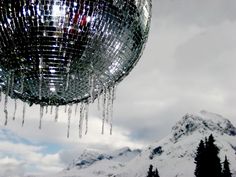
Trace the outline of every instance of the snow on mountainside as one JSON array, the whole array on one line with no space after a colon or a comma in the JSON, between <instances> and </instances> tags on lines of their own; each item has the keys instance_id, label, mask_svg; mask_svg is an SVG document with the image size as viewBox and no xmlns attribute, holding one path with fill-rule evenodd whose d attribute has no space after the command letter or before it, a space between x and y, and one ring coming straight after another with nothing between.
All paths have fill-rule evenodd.
<instances>
[{"instance_id":1,"label":"snow on mountainside","mask_svg":"<svg viewBox=\"0 0 236 177\"><path fill-rule=\"evenodd\" d=\"M194 162L195 152L200 140L211 134L215 137L216 143L220 149L220 156L222 161L226 154L231 164L231 169L234 174L234 177L236 177L236 128L232 125L230 121L219 115L205 111L201 111L198 115L187 114L178 122L172 127L171 134L160 141L154 143L150 146L142 151L138 150L131 151L128 147L112 153L102 154L95 152L90 152L86 151L79 157L65 170L55 175L59 177L138 177L145 177L149 166L151 164L159 169L160 176L171 177L194 177L194 170L195 166Z\"/></svg>"},{"instance_id":2,"label":"snow on mountainside","mask_svg":"<svg viewBox=\"0 0 236 177\"><path fill-rule=\"evenodd\" d=\"M83 169L89 167L94 164L105 160L111 160L117 162L123 163L128 161L132 159L138 155L139 153L140 155L141 150L137 149L138 150L131 150L130 148L126 147L110 153L109 154L102 154L94 151L90 151L86 150L76 159L74 160L72 164L70 164L66 170L67 171L74 168L75 167L78 169Z\"/></svg>"}]
</instances>

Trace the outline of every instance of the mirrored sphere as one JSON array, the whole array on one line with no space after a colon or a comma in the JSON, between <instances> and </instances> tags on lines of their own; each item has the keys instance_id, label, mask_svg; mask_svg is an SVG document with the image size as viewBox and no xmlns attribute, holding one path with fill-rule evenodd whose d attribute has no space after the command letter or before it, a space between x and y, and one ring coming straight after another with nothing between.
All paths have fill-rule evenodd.
<instances>
[{"instance_id":1,"label":"mirrored sphere","mask_svg":"<svg viewBox=\"0 0 236 177\"><path fill-rule=\"evenodd\" d=\"M107 88L111 87L120 82L131 70L134 67L141 55L146 42L150 26L151 12L151 0L0 0L0 87L10 97L20 99L31 104L52 105L60 105L85 101L92 101Z\"/></svg>"}]
</instances>

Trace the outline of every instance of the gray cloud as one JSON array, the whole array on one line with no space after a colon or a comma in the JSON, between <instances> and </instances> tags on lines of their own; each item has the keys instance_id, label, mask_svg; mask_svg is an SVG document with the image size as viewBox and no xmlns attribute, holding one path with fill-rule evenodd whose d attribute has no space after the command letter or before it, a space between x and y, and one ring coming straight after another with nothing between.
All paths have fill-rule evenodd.
<instances>
[{"instance_id":1,"label":"gray cloud","mask_svg":"<svg viewBox=\"0 0 236 177\"><path fill-rule=\"evenodd\" d=\"M226 0L228 1L220 0L184 0L155 0L157 1L153 1L153 11L154 17L158 17L157 18L170 20L170 22L179 24L184 25L197 25L204 26L217 25L222 22L226 21L235 21L236 19L236 11L235 13L236 2L233 0Z\"/></svg>"}]
</instances>

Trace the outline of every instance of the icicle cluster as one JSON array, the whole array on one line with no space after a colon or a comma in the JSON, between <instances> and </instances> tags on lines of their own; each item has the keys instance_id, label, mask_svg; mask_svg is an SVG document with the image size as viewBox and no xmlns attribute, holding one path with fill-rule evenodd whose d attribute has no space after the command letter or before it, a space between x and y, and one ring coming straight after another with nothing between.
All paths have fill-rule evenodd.
<instances>
[{"instance_id":1,"label":"icicle cluster","mask_svg":"<svg viewBox=\"0 0 236 177\"><path fill-rule=\"evenodd\" d=\"M68 139L70 135L71 120L73 109L74 107L74 114L77 118L77 113L79 109L78 127L79 131L79 137L81 138L83 134L87 135L88 131L89 105L93 103L96 98L97 100L97 105L98 111L101 111L102 129L101 133L104 134L105 130L105 124L108 124L110 127L110 134L112 134L112 125L113 111L113 107L115 96L115 86L111 87L103 87L102 89L95 86L95 81L96 79L94 74L89 75L89 86L90 90L89 93L90 97L86 100L76 104L73 108L73 103L64 106L64 112L68 114L67 135ZM4 106L5 120L5 126L8 122L8 111L7 107L8 103L8 96L12 97L14 93L14 74L11 73L7 79L6 83L5 94ZM59 121L58 120L59 114L59 105L53 106L48 106L40 105L39 116L39 129L42 129L42 122L44 113L48 115L49 111L51 116L55 111L55 122ZM41 58L39 69L40 73L39 78L39 98L42 98L42 91L41 89L43 76L41 68L43 64L43 60ZM24 101L23 105L22 118L22 126L24 126L25 120L26 108L26 104ZM19 89L20 93L24 93L24 77L23 74L21 80ZM14 105L13 120L17 119L16 118L17 104L17 99L14 99ZM0 86L0 102L2 98L2 92L3 88ZM83 130L85 126L85 130Z\"/></svg>"}]
</instances>

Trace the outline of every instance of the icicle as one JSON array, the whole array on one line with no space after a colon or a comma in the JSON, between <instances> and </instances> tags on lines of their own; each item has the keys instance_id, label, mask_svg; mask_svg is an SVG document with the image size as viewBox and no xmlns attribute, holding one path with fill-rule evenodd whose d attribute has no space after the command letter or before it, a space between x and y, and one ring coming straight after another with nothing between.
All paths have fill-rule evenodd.
<instances>
[{"instance_id":1,"label":"icicle","mask_svg":"<svg viewBox=\"0 0 236 177\"><path fill-rule=\"evenodd\" d=\"M43 99L42 98L42 89L43 75L43 71L42 73L43 69L43 59L41 56L40 58L39 61L40 59L39 64L39 100Z\"/></svg>"},{"instance_id":2,"label":"icicle","mask_svg":"<svg viewBox=\"0 0 236 177\"><path fill-rule=\"evenodd\" d=\"M8 122L8 112L7 108L8 98L7 97L9 96L5 95L5 99L4 108L5 117L5 121L4 125L6 126Z\"/></svg>"},{"instance_id":3,"label":"icicle","mask_svg":"<svg viewBox=\"0 0 236 177\"><path fill-rule=\"evenodd\" d=\"M42 129L42 122L44 109L44 106L40 105L40 118L39 125L39 129Z\"/></svg>"},{"instance_id":4,"label":"icicle","mask_svg":"<svg viewBox=\"0 0 236 177\"><path fill-rule=\"evenodd\" d=\"M7 80L7 86L5 96L4 109L5 117L5 121L4 125L6 126L8 122L8 107L7 109L8 101L8 96L9 94L11 81L10 80L11 77L9 76Z\"/></svg>"},{"instance_id":5,"label":"icicle","mask_svg":"<svg viewBox=\"0 0 236 177\"><path fill-rule=\"evenodd\" d=\"M102 134L104 134L104 129L106 117L106 101L107 103L106 96L106 91L107 91L105 87L104 86L103 93L103 105L102 120Z\"/></svg>"},{"instance_id":6,"label":"icicle","mask_svg":"<svg viewBox=\"0 0 236 177\"><path fill-rule=\"evenodd\" d=\"M46 115L48 112L48 105L46 105Z\"/></svg>"},{"instance_id":7,"label":"icicle","mask_svg":"<svg viewBox=\"0 0 236 177\"><path fill-rule=\"evenodd\" d=\"M65 112L66 114L67 110L67 105L65 105L64 113Z\"/></svg>"},{"instance_id":8,"label":"icicle","mask_svg":"<svg viewBox=\"0 0 236 177\"><path fill-rule=\"evenodd\" d=\"M86 125L85 136L88 132L88 119L89 107L89 103L86 103L85 106L85 117Z\"/></svg>"},{"instance_id":9,"label":"icicle","mask_svg":"<svg viewBox=\"0 0 236 177\"><path fill-rule=\"evenodd\" d=\"M107 99L107 103L106 107L107 105L106 110L106 121L109 125L111 122L111 108L112 110L111 105L112 97L111 99L112 95L112 87L110 87L107 92L106 99Z\"/></svg>"},{"instance_id":10,"label":"icicle","mask_svg":"<svg viewBox=\"0 0 236 177\"><path fill-rule=\"evenodd\" d=\"M75 112L75 116L77 114L78 104L79 103L76 103Z\"/></svg>"},{"instance_id":11,"label":"icicle","mask_svg":"<svg viewBox=\"0 0 236 177\"><path fill-rule=\"evenodd\" d=\"M117 87L116 89L117 85L114 85L113 88L113 102L114 104L114 100L116 99L116 93Z\"/></svg>"},{"instance_id":12,"label":"icicle","mask_svg":"<svg viewBox=\"0 0 236 177\"><path fill-rule=\"evenodd\" d=\"M96 89L97 89L97 110L100 111L100 105L101 91L101 87L100 89L98 85Z\"/></svg>"},{"instance_id":13,"label":"icicle","mask_svg":"<svg viewBox=\"0 0 236 177\"><path fill-rule=\"evenodd\" d=\"M109 90L109 100L108 103L109 101L108 106L109 122L111 123L112 122L113 114L113 110L114 96L114 91L115 87L111 87Z\"/></svg>"},{"instance_id":14,"label":"icicle","mask_svg":"<svg viewBox=\"0 0 236 177\"><path fill-rule=\"evenodd\" d=\"M51 106L50 113L51 115L53 111L53 106Z\"/></svg>"},{"instance_id":15,"label":"icicle","mask_svg":"<svg viewBox=\"0 0 236 177\"><path fill-rule=\"evenodd\" d=\"M110 113L110 135L112 135L113 127L113 108L115 97L116 86L113 86L111 90L111 98Z\"/></svg>"},{"instance_id":16,"label":"icicle","mask_svg":"<svg viewBox=\"0 0 236 177\"><path fill-rule=\"evenodd\" d=\"M100 93L98 93L97 100L97 108L99 112L100 110Z\"/></svg>"},{"instance_id":17,"label":"icicle","mask_svg":"<svg viewBox=\"0 0 236 177\"><path fill-rule=\"evenodd\" d=\"M93 103L94 101L94 74L92 74L89 76L89 80L90 94L90 102Z\"/></svg>"},{"instance_id":18,"label":"icicle","mask_svg":"<svg viewBox=\"0 0 236 177\"><path fill-rule=\"evenodd\" d=\"M80 113L79 126L79 138L82 138L83 122L84 116L84 103L82 102L80 106Z\"/></svg>"},{"instance_id":19,"label":"icicle","mask_svg":"<svg viewBox=\"0 0 236 177\"><path fill-rule=\"evenodd\" d=\"M26 107L26 103L24 101L23 106L23 110L22 123L22 128L24 125L25 121L25 117Z\"/></svg>"},{"instance_id":20,"label":"icicle","mask_svg":"<svg viewBox=\"0 0 236 177\"><path fill-rule=\"evenodd\" d=\"M58 116L59 106L57 105L55 109L55 122L59 121L58 120Z\"/></svg>"},{"instance_id":21,"label":"icicle","mask_svg":"<svg viewBox=\"0 0 236 177\"><path fill-rule=\"evenodd\" d=\"M106 114L105 119L106 117L106 123L109 123L110 117L110 111L109 113L110 109L110 103L111 105L110 100L111 95L110 92L111 88L107 88L106 97L106 106L105 104L106 108L105 107L106 111L105 109Z\"/></svg>"},{"instance_id":22,"label":"icicle","mask_svg":"<svg viewBox=\"0 0 236 177\"><path fill-rule=\"evenodd\" d=\"M71 117L72 109L72 105L69 105L68 112L68 123L67 134L67 138L69 138L70 134L70 129Z\"/></svg>"},{"instance_id":23,"label":"icicle","mask_svg":"<svg viewBox=\"0 0 236 177\"><path fill-rule=\"evenodd\" d=\"M17 107L17 100L15 98L14 102L14 104L15 102L14 107L13 120L15 120L15 118Z\"/></svg>"}]
</instances>

